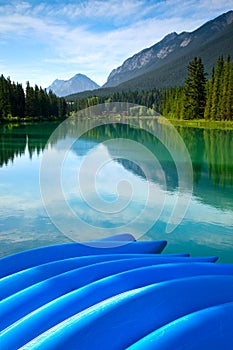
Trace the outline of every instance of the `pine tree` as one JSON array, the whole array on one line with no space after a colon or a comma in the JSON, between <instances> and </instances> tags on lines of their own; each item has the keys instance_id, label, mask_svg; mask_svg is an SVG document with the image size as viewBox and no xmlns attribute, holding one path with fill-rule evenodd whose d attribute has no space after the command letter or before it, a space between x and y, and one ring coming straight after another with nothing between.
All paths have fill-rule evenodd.
<instances>
[{"instance_id":1,"label":"pine tree","mask_svg":"<svg viewBox=\"0 0 233 350\"><path fill-rule=\"evenodd\" d=\"M213 86L212 94L211 109L211 114L210 112L211 119L215 120L219 120L221 119L219 102L220 100L220 93L222 77L223 69L223 58L224 57L220 56L217 61L217 65L216 65L214 81Z\"/></svg>"},{"instance_id":2,"label":"pine tree","mask_svg":"<svg viewBox=\"0 0 233 350\"><path fill-rule=\"evenodd\" d=\"M206 100L206 93L205 89L206 81L204 67L200 58L195 57L194 60L189 63L188 70L188 76L185 80L184 95L184 119L189 119L204 118L204 111Z\"/></svg>"},{"instance_id":3,"label":"pine tree","mask_svg":"<svg viewBox=\"0 0 233 350\"><path fill-rule=\"evenodd\" d=\"M0 82L0 105L1 117L2 119L6 119L10 114L10 79L5 79L3 75L1 75Z\"/></svg>"},{"instance_id":4,"label":"pine tree","mask_svg":"<svg viewBox=\"0 0 233 350\"><path fill-rule=\"evenodd\" d=\"M206 85L206 102L204 114L204 118L206 119L210 119L211 117L212 98L212 96L213 88L215 76L215 69L213 66L211 77L207 82Z\"/></svg>"},{"instance_id":5,"label":"pine tree","mask_svg":"<svg viewBox=\"0 0 233 350\"><path fill-rule=\"evenodd\" d=\"M229 109L228 102L229 83L230 63L230 56L228 55L223 65L223 71L221 83L220 98L219 105L219 109L220 119L222 120L226 120L228 116L228 107Z\"/></svg>"},{"instance_id":6,"label":"pine tree","mask_svg":"<svg viewBox=\"0 0 233 350\"><path fill-rule=\"evenodd\" d=\"M227 106L226 109L227 112L226 117L227 120L233 120L233 60L230 65L229 74L229 80L228 91L226 105Z\"/></svg>"},{"instance_id":7,"label":"pine tree","mask_svg":"<svg viewBox=\"0 0 233 350\"><path fill-rule=\"evenodd\" d=\"M26 89L25 109L26 116L29 117L35 117L36 112L35 109L35 93L33 87L31 87L29 82L27 82Z\"/></svg>"},{"instance_id":8,"label":"pine tree","mask_svg":"<svg viewBox=\"0 0 233 350\"><path fill-rule=\"evenodd\" d=\"M22 85L17 83L16 86L16 90L15 94L16 98L16 117L23 118L25 115L25 95L24 90L22 86Z\"/></svg>"}]
</instances>

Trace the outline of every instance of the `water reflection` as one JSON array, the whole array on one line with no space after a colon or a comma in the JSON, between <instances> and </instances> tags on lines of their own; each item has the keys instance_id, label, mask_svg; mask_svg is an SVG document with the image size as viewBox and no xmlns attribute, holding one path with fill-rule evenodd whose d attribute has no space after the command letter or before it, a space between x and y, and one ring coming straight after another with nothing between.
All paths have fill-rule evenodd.
<instances>
[{"instance_id":1,"label":"water reflection","mask_svg":"<svg viewBox=\"0 0 233 350\"><path fill-rule=\"evenodd\" d=\"M227 130L213 130L192 128L178 127L178 131L185 143L192 161L194 176L194 194L202 200L222 208L233 209L232 199L233 177L233 131ZM171 155L161 142L151 134L144 130L147 125L153 130L160 128L160 133L166 133L162 136L167 140L170 149L176 149L176 140L170 138L169 128L165 128L152 119L145 119L139 121L141 129L132 128L128 125L119 123L103 125L89 131L79 140L73 144L72 149L79 156L84 156L94 147L98 144L110 139L114 139L119 138L133 140L143 145L151 151L159 162L164 172L166 179L167 190L171 191L175 191L178 185L177 170ZM50 136L57 126L57 123L41 123L43 124L17 125L10 128L6 126L1 127L0 134L0 167L5 166L27 152L31 158L43 151ZM125 169L140 177L145 178L145 174L139 166L131 161L126 159L116 159ZM56 133L57 139L52 139L53 144L65 139L65 137L71 137L75 140L77 127L70 127L69 131L62 128L60 134ZM149 180L162 185L160 176L150 165L145 158L144 165L149 175ZM120 150L112 149L109 143L107 145L109 153L112 156ZM91 122L87 120L87 129Z\"/></svg>"},{"instance_id":2,"label":"water reflection","mask_svg":"<svg viewBox=\"0 0 233 350\"><path fill-rule=\"evenodd\" d=\"M5 166L10 162L14 162L16 158L23 155L27 152L30 158L32 158L34 154L38 154L43 151L51 134L55 130L58 125L57 122L55 123L52 122L46 123L47 122L39 124L12 124L0 125L0 167Z\"/></svg>"},{"instance_id":3,"label":"water reflection","mask_svg":"<svg viewBox=\"0 0 233 350\"><path fill-rule=\"evenodd\" d=\"M233 131L200 129L178 127L177 129L184 141L191 157L194 175L193 198L185 219L173 235L165 237L166 211L170 211L178 186L178 179L176 166L169 152L160 141L151 134L145 131L149 126L151 130L158 130L168 145L175 152L179 152L177 140L172 137L169 130L152 118L139 120L141 130L126 124L114 123L100 126L90 130L77 141L77 133L78 121L74 120L68 129L60 128L47 146L48 139L58 125L57 123L44 123L27 125L1 126L0 135L0 183L1 199L0 232L1 248L0 255L14 251L12 243L20 245L19 250L39 245L65 241L64 237L59 234L51 224L45 212L40 198L39 183L39 170L42 154L46 151L51 152L51 182L53 170L52 157L66 148L67 139L72 140L71 156L67 160L68 167L75 167L88 153L95 149L102 155L107 154L112 161L106 168L105 178L100 185L105 201L113 204L116 197L115 192L110 190L111 183L118 180L118 174L127 174L128 178L133 178L139 189L138 199L144 199L144 185L146 179L155 186L157 191L169 193L169 200L163 218L156 223L156 227L148 233L146 238L168 239L170 252L187 251L193 254L210 254L225 255L225 261L230 261L232 257L233 234L232 230L233 194ZM133 147L127 149L128 156L122 157L116 157L126 151L124 143L105 142L110 139L115 140L119 138L135 141L149 149L158 161L160 167L151 167L151 161L147 158L146 153L130 155L134 153ZM124 224L124 217L115 217L116 222L106 216L102 218L91 218L101 224L101 219L109 227L120 224ZM69 173L67 169L67 177L64 181L64 185L76 191L77 184L69 183ZM81 205L71 193L69 200L74 206ZM88 208L82 205L82 215L88 219ZM135 208L129 207L130 211L134 214L141 208L135 204ZM86 128L93 125L90 120L86 120ZM62 214L57 206L57 216ZM141 160L140 167L137 161L137 156Z\"/></svg>"}]
</instances>

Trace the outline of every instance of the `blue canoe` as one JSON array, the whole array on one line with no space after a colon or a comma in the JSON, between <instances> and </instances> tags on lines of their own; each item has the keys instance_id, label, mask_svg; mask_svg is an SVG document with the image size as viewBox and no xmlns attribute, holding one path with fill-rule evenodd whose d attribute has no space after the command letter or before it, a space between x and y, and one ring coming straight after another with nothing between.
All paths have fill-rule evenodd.
<instances>
[{"instance_id":1,"label":"blue canoe","mask_svg":"<svg viewBox=\"0 0 233 350\"><path fill-rule=\"evenodd\" d=\"M129 350L146 350L163 349L170 350L177 349L175 350L192 349L204 350L211 349L232 349L233 343L233 334L232 330L233 320L233 302L222 304L213 307L209 307L177 319L175 321L171 322L146 336L126 349Z\"/></svg>"},{"instance_id":2,"label":"blue canoe","mask_svg":"<svg viewBox=\"0 0 233 350\"><path fill-rule=\"evenodd\" d=\"M58 349L99 349L103 350L116 349L125 349L149 333L181 317L199 310L229 302L233 302L233 276L200 276L196 277L190 277L163 282L132 290L118 295L93 306L59 324L32 341L30 345L23 347L26 349L39 349L43 350Z\"/></svg>"},{"instance_id":3,"label":"blue canoe","mask_svg":"<svg viewBox=\"0 0 233 350\"><path fill-rule=\"evenodd\" d=\"M147 265L164 264L174 262L186 263L187 262L215 262L217 257L191 257L187 258L186 254L165 254L161 255L141 254L115 254L111 255L105 254L106 255L87 256L83 257L60 260L30 268L15 273L0 279L0 300L10 296L11 295L34 284L38 283L49 278L55 277L57 275L74 270L78 268L85 267L102 262L130 259L131 260L139 259Z\"/></svg>"},{"instance_id":4,"label":"blue canoe","mask_svg":"<svg viewBox=\"0 0 233 350\"><path fill-rule=\"evenodd\" d=\"M223 274L221 275L233 274L233 265L197 263L189 264L191 263L174 263L151 266L147 266L130 270L116 274L114 274L62 295L43 305L19 320L11 324L11 327L7 328L2 332L1 339L2 345L13 349L19 348L50 328L70 317L104 300L126 291L169 280L193 276Z\"/></svg>"},{"instance_id":5,"label":"blue canoe","mask_svg":"<svg viewBox=\"0 0 233 350\"><path fill-rule=\"evenodd\" d=\"M168 349L182 349L183 344L187 350L195 348L202 349L233 349L232 331L233 297L233 264L213 264L218 257L191 257L187 254L161 254L166 245L166 240L156 241L137 242L133 235L126 233L87 242L55 245L33 249L8 256L0 259L0 350L27 349L80 349L84 350L95 349Z\"/></svg>"},{"instance_id":6,"label":"blue canoe","mask_svg":"<svg viewBox=\"0 0 233 350\"><path fill-rule=\"evenodd\" d=\"M167 243L165 240L159 241L137 242L126 242L122 245L116 245L113 241L109 241L92 241L90 246L85 244L79 243L60 244L38 248L14 254L0 259L0 278L8 275L34 266L58 260L81 256L111 254L151 254L160 253L165 247Z\"/></svg>"}]
</instances>

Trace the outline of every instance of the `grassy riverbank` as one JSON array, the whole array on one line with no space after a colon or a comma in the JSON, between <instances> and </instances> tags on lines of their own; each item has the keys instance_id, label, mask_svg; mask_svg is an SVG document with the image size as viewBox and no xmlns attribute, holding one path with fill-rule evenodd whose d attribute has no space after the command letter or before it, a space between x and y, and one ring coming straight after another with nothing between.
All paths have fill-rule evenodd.
<instances>
[{"instance_id":1,"label":"grassy riverbank","mask_svg":"<svg viewBox=\"0 0 233 350\"><path fill-rule=\"evenodd\" d=\"M163 117L157 117L160 124L164 124L168 121L175 126L182 126L194 128L203 128L227 130L233 130L233 121L222 121L199 119L188 120L171 118ZM0 125L3 124L7 125L14 124L16 125L37 122L35 123L42 122L47 122L62 121L69 117L59 117L48 117L26 117L22 119L16 117L0 121ZM154 116L143 116L139 117L134 115L126 117L129 119L148 119ZM115 115L114 118L121 120L122 116Z\"/></svg>"},{"instance_id":2,"label":"grassy riverbank","mask_svg":"<svg viewBox=\"0 0 233 350\"><path fill-rule=\"evenodd\" d=\"M182 126L196 128L205 128L216 129L233 130L233 121L224 121L208 120L202 119L186 120L170 118L171 119L167 118L174 126Z\"/></svg>"}]
</instances>

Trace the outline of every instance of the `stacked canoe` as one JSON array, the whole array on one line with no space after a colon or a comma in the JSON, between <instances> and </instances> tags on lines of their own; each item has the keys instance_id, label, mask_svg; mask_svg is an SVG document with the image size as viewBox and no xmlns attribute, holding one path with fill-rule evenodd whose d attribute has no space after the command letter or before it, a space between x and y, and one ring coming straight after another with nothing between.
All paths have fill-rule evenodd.
<instances>
[{"instance_id":1,"label":"stacked canoe","mask_svg":"<svg viewBox=\"0 0 233 350\"><path fill-rule=\"evenodd\" d=\"M191 257L187 254L160 254L166 245L166 241L136 241L129 233L94 241L48 246L22 252L0 259L0 350L29 349L85 349L129 349L133 350L140 349L233 349L233 264L215 264L217 257Z\"/></svg>"}]
</instances>

